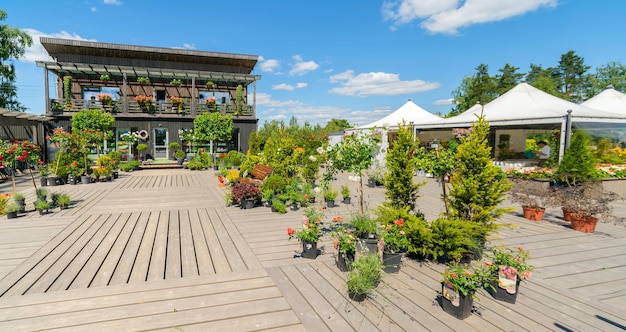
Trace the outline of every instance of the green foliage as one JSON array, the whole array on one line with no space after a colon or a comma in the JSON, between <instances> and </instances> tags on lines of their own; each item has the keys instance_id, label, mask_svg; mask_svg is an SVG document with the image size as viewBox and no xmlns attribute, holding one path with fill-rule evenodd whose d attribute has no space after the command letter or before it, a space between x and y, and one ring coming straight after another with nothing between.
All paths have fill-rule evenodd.
<instances>
[{"instance_id":1,"label":"green foliage","mask_svg":"<svg viewBox=\"0 0 626 332\"><path fill-rule=\"evenodd\" d=\"M104 132L110 129L114 125L115 119L112 115L108 113L98 109L92 109L88 110L83 110L73 115L71 119L72 130L84 130L100 131Z\"/></svg>"},{"instance_id":2,"label":"green foliage","mask_svg":"<svg viewBox=\"0 0 626 332\"><path fill-rule=\"evenodd\" d=\"M282 177L278 175L274 174L273 174L269 176L263 181L261 188L263 191L267 190L271 190L275 193L280 193L284 192L287 185L286 180Z\"/></svg>"},{"instance_id":3,"label":"green foliage","mask_svg":"<svg viewBox=\"0 0 626 332\"><path fill-rule=\"evenodd\" d=\"M577 130L573 134L570 145L566 150L555 174L555 178L558 183L568 185L574 185L586 182L594 178L595 170L595 159L589 146L589 139L586 133L581 130Z\"/></svg>"},{"instance_id":4,"label":"green foliage","mask_svg":"<svg viewBox=\"0 0 626 332\"><path fill-rule=\"evenodd\" d=\"M121 171L127 172L131 170L134 167L129 163L121 163L119 167Z\"/></svg>"},{"instance_id":5,"label":"green foliage","mask_svg":"<svg viewBox=\"0 0 626 332\"><path fill-rule=\"evenodd\" d=\"M493 100L497 97L497 82L488 72L488 65L484 64L481 64L476 67L476 73L469 77L465 77L459 87L453 91L452 95L455 101L455 106L448 116L457 115L465 111L473 106L477 103L484 105Z\"/></svg>"},{"instance_id":6,"label":"green foliage","mask_svg":"<svg viewBox=\"0 0 626 332\"><path fill-rule=\"evenodd\" d=\"M324 129L327 133L339 132L347 128L352 128L352 124L351 126L346 119L340 119L332 118L332 119L328 121Z\"/></svg>"},{"instance_id":7,"label":"green foliage","mask_svg":"<svg viewBox=\"0 0 626 332\"><path fill-rule=\"evenodd\" d=\"M174 150L178 150L180 148L180 144L177 142L172 142L169 144L169 148Z\"/></svg>"},{"instance_id":8,"label":"green foliage","mask_svg":"<svg viewBox=\"0 0 626 332\"><path fill-rule=\"evenodd\" d=\"M229 115L222 116L219 112L205 112L194 119L194 131L197 140L206 142L213 141L227 141L231 139L233 128L233 124L232 117Z\"/></svg>"},{"instance_id":9,"label":"green foliage","mask_svg":"<svg viewBox=\"0 0 626 332\"><path fill-rule=\"evenodd\" d=\"M140 152L141 152L147 149L148 148L147 144L141 143L137 145L136 149Z\"/></svg>"},{"instance_id":10,"label":"green foliage","mask_svg":"<svg viewBox=\"0 0 626 332\"><path fill-rule=\"evenodd\" d=\"M272 201L272 206L276 212L280 214L284 214L287 212L287 208L285 203L282 201L278 199L276 199Z\"/></svg>"},{"instance_id":11,"label":"green foliage","mask_svg":"<svg viewBox=\"0 0 626 332\"><path fill-rule=\"evenodd\" d=\"M348 186L349 185L341 185L341 194L343 199L350 197L350 190Z\"/></svg>"},{"instance_id":12,"label":"green foliage","mask_svg":"<svg viewBox=\"0 0 626 332\"><path fill-rule=\"evenodd\" d=\"M416 155L418 152L419 143L416 137L414 140L412 129L404 124L399 127L397 138L389 149L386 155L386 161L388 172L385 178L385 183L387 203L394 207L398 208L408 206L411 211L415 210L415 202L418 197L419 188L425 184L424 182L420 183L414 183L413 178L416 168Z\"/></svg>"},{"instance_id":13,"label":"green foliage","mask_svg":"<svg viewBox=\"0 0 626 332\"><path fill-rule=\"evenodd\" d=\"M445 261L457 261L469 255L482 245L480 238L482 237L481 226L470 221L457 219L443 218L438 218L431 223L432 241L432 246L430 254L436 259L442 259Z\"/></svg>"},{"instance_id":14,"label":"green foliage","mask_svg":"<svg viewBox=\"0 0 626 332\"><path fill-rule=\"evenodd\" d=\"M486 237L495 227L493 221L504 213L511 209L497 207L506 197L507 192L511 186L505 174L500 167L492 165L491 149L487 142L490 126L484 119L482 112L479 118L472 126L472 131L469 137L463 139L457 149L456 158L457 169L453 174L451 181L452 188L450 192L450 199L449 204L451 217L471 221L483 226Z\"/></svg>"},{"instance_id":15,"label":"green foliage","mask_svg":"<svg viewBox=\"0 0 626 332\"><path fill-rule=\"evenodd\" d=\"M27 109L18 101L17 88L15 84L16 78L16 73L13 61L18 59L25 55L25 48L32 46L32 39L29 34L16 27L11 27L6 24L0 24L0 39L2 42L0 48L0 108L5 108L14 111L24 112ZM6 20L7 14L5 10L0 10L0 21Z\"/></svg>"},{"instance_id":16,"label":"green foliage","mask_svg":"<svg viewBox=\"0 0 626 332\"><path fill-rule=\"evenodd\" d=\"M182 150L181 149L177 150L174 154L174 157L177 159L184 159L186 157L186 153Z\"/></svg>"},{"instance_id":17,"label":"green foliage","mask_svg":"<svg viewBox=\"0 0 626 332\"><path fill-rule=\"evenodd\" d=\"M323 194L324 200L329 201L335 201L338 195L338 192L330 187L326 189Z\"/></svg>"},{"instance_id":18,"label":"green foliage","mask_svg":"<svg viewBox=\"0 0 626 332\"><path fill-rule=\"evenodd\" d=\"M37 200L34 204L35 208L39 210L43 210L48 209L50 208L50 204L48 201L44 200Z\"/></svg>"},{"instance_id":19,"label":"green foliage","mask_svg":"<svg viewBox=\"0 0 626 332\"><path fill-rule=\"evenodd\" d=\"M188 169L193 170L200 170L205 168L202 162L198 160L194 159L193 159L189 161L187 165Z\"/></svg>"},{"instance_id":20,"label":"green foliage","mask_svg":"<svg viewBox=\"0 0 626 332\"><path fill-rule=\"evenodd\" d=\"M369 235L376 235L378 228L377 224L377 220L372 218L367 214L357 214L352 214L348 223L355 231L355 236L361 238L365 238Z\"/></svg>"},{"instance_id":21,"label":"green foliage","mask_svg":"<svg viewBox=\"0 0 626 332\"><path fill-rule=\"evenodd\" d=\"M383 274L383 265L379 258L376 254L369 254L359 258L352 264L350 273L347 278L347 287L349 292L353 294L364 294L374 289L378 284L382 278Z\"/></svg>"},{"instance_id":22,"label":"green foliage","mask_svg":"<svg viewBox=\"0 0 626 332\"><path fill-rule=\"evenodd\" d=\"M474 298L477 290L484 287L489 287L489 283L490 277L485 269L481 267L481 268L470 269L457 263L451 265L448 269L444 270L441 274L443 278L442 282L446 284L451 288L466 296L470 295Z\"/></svg>"},{"instance_id":23,"label":"green foliage","mask_svg":"<svg viewBox=\"0 0 626 332\"><path fill-rule=\"evenodd\" d=\"M430 224L420 217L409 215L404 218L407 227L406 234L408 242L407 253L408 253L419 258L425 258L432 254L433 248L433 242Z\"/></svg>"}]
</instances>

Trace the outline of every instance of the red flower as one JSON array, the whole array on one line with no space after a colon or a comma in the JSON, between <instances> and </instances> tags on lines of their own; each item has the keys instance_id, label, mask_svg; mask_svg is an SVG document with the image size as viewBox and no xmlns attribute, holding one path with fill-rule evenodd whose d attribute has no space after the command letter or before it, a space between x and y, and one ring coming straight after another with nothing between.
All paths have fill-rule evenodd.
<instances>
[{"instance_id":1,"label":"red flower","mask_svg":"<svg viewBox=\"0 0 626 332\"><path fill-rule=\"evenodd\" d=\"M289 227L287 230L288 237L289 236L293 236L296 232L295 230Z\"/></svg>"},{"instance_id":2,"label":"red flower","mask_svg":"<svg viewBox=\"0 0 626 332\"><path fill-rule=\"evenodd\" d=\"M340 216L337 216L333 218L333 221L336 222L340 222L344 219Z\"/></svg>"},{"instance_id":3,"label":"red flower","mask_svg":"<svg viewBox=\"0 0 626 332\"><path fill-rule=\"evenodd\" d=\"M404 222L404 220L402 217L401 219L395 220L394 223L395 224L399 226L403 226Z\"/></svg>"}]
</instances>

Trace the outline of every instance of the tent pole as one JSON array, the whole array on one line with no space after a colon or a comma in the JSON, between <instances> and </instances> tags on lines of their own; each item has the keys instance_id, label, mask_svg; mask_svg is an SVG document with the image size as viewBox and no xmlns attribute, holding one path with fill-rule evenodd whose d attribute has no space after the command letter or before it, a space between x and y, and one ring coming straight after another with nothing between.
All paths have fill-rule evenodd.
<instances>
[{"instance_id":1,"label":"tent pole","mask_svg":"<svg viewBox=\"0 0 626 332\"><path fill-rule=\"evenodd\" d=\"M565 151L570 143L570 139L572 127L572 110L568 110L561 127L561 132L562 134L560 140L559 159L559 163L562 159Z\"/></svg>"}]
</instances>

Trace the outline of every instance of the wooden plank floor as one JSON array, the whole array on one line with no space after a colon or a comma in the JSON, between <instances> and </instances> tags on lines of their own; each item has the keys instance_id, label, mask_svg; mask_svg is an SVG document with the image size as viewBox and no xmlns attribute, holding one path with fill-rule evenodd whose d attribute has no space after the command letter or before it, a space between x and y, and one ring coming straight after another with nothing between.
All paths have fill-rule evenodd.
<instances>
[{"instance_id":1,"label":"wooden plank floor","mask_svg":"<svg viewBox=\"0 0 626 332\"><path fill-rule=\"evenodd\" d=\"M299 228L303 211L292 211L280 216L263 207L247 210L223 206L224 189L219 187L212 171L166 170L143 170L124 174L113 182L48 188L50 192L69 192L73 199L72 208L42 216L33 211L15 220L0 219L0 331L69 331L89 329L123 331L259 331L575 331L626 331L626 252L626 229L622 226L600 224L596 234L585 234L569 230L556 211L549 210L545 221L539 223L523 220L517 211L501 217L502 227L491 243L529 248L537 270L531 279L523 284L516 305L498 302L481 290L471 317L462 322L443 312L439 305L441 265L404 259L400 273L386 275L380 286L362 304L347 300L344 274L334 266L334 250L330 236L325 236L321 246L321 255L315 260L299 258L299 242L287 239L286 228ZM444 211L439 198L440 186L429 178L417 205L430 221ZM337 215L347 218L358 210L355 185L342 176L339 181L351 185L354 203L324 210L327 222ZM384 198L384 188L364 188L369 208L377 206ZM27 199L34 199L34 190L25 190ZM616 211L626 211L625 204Z\"/></svg>"}]
</instances>

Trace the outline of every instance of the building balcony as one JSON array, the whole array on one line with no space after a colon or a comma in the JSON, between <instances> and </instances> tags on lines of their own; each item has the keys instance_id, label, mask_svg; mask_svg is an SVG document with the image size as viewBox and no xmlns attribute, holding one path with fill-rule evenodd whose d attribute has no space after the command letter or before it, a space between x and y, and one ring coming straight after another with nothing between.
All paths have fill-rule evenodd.
<instances>
[{"instance_id":1,"label":"building balcony","mask_svg":"<svg viewBox=\"0 0 626 332\"><path fill-rule=\"evenodd\" d=\"M114 100L108 105L96 100L73 99L67 104L65 99L50 99L48 107L51 112L47 115L63 115L70 116L77 112L87 109L100 109L110 113L117 117L163 117L196 116L205 112L218 112L223 115L230 114L235 118L250 119L255 119L255 105L243 105L239 108L234 104L217 104L212 108L203 103L199 104L192 104L188 102L181 104L175 104L170 101L155 101L145 104L141 104L134 100Z\"/></svg>"}]
</instances>

